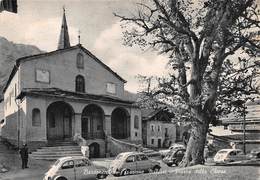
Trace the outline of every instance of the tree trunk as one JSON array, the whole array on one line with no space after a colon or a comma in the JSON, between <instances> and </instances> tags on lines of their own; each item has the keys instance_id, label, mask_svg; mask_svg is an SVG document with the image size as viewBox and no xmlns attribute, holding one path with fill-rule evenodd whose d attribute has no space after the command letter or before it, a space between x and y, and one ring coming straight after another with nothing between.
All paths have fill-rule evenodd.
<instances>
[{"instance_id":1,"label":"tree trunk","mask_svg":"<svg viewBox=\"0 0 260 180\"><path fill-rule=\"evenodd\" d=\"M203 123L197 122L192 126L190 134L190 138L187 145L185 155L180 165L182 167L192 166L195 165L200 164L204 164L204 147L205 145L207 132L209 127L208 123ZM199 121L203 122L207 122L207 120L202 120L202 119Z\"/></svg>"}]
</instances>

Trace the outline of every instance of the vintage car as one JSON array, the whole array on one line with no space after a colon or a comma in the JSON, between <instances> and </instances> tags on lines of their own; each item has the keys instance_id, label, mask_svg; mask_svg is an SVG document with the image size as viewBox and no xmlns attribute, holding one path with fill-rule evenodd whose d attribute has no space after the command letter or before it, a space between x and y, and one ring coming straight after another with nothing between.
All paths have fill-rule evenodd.
<instances>
[{"instance_id":1,"label":"vintage car","mask_svg":"<svg viewBox=\"0 0 260 180\"><path fill-rule=\"evenodd\" d=\"M175 143L176 144L171 145L168 149L162 150L159 151L160 154L163 159L168 153L177 149L185 149L185 146L184 145Z\"/></svg>"},{"instance_id":2,"label":"vintage car","mask_svg":"<svg viewBox=\"0 0 260 180\"><path fill-rule=\"evenodd\" d=\"M99 166L94 165L90 160L82 156L73 156L71 157L63 157L57 160L51 167L45 175L44 180L73 180L98 179L103 179L107 177L108 176L108 172L107 168Z\"/></svg>"},{"instance_id":3,"label":"vintage car","mask_svg":"<svg viewBox=\"0 0 260 180\"><path fill-rule=\"evenodd\" d=\"M160 169L161 168L160 163L154 160L149 159L144 153L138 152L123 152L125 153L120 153L112 162L110 166L109 171L112 175L117 176L127 175L134 174L142 173L147 172L158 172Z\"/></svg>"},{"instance_id":4,"label":"vintage car","mask_svg":"<svg viewBox=\"0 0 260 180\"><path fill-rule=\"evenodd\" d=\"M174 163L177 167L178 165L182 160L183 156L185 155L185 151L187 150L184 149L176 149L170 152L163 158L163 162L169 166L172 166Z\"/></svg>"},{"instance_id":5,"label":"vintage car","mask_svg":"<svg viewBox=\"0 0 260 180\"><path fill-rule=\"evenodd\" d=\"M248 159L248 156L244 155L242 150L240 149L221 149L223 150L219 150L216 154L214 158L214 162L217 164L232 162L245 160Z\"/></svg>"},{"instance_id":6,"label":"vintage car","mask_svg":"<svg viewBox=\"0 0 260 180\"><path fill-rule=\"evenodd\" d=\"M256 149L252 149L249 154L249 158L252 159L260 159L260 148L254 148Z\"/></svg>"}]
</instances>

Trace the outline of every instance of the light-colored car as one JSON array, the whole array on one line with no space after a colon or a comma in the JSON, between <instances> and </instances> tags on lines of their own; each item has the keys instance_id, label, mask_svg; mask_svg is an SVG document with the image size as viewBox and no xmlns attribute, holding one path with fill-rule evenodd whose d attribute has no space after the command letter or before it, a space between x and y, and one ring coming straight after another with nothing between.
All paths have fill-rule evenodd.
<instances>
[{"instance_id":1,"label":"light-colored car","mask_svg":"<svg viewBox=\"0 0 260 180\"><path fill-rule=\"evenodd\" d=\"M160 154L163 159L167 154L168 154L173 151L179 149L185 149L185 146L181 144L176 144L178 143L171 145L168 149L162 150L159 151Z\"/></svg>"},{"instance_id":2,"label":"light-colored car","mask_svg":"<svg viewBox=\"0 0 260 180\"><path fill-rule=\"evenodd\" d=\"M113 160L110 166L109 171L112 175L117 176L127 175L134 174L142 173L147 172L158 172L160 169L161 168L160 163L154 160L148 158L144 153L138 152L123 152L125 153L121 153L115 158L117 159Z\"/></svg>"},{"instance_id":3,"label":"light-colored car","mask_svg":"<svg viewBox=\"0 0 260 180\"><path fill-rule=\"evenodd\" d=\"M108 170L104 167L94 165L90 160L82 156L74 156L70 157L64 157L57 160L48 171L45 175L44 180L73 180L98 179L102 179L106 178L108 174Z\"/></svg>"},{"instance_id":4,"label":"light-colored car","mask_svg":"<svg viewBox=\"0 0 260 180\"><path fill-rule=\"evenodd\" d=\"M214 158L214 162L218 164L220 163L224 163L231 162L240 161L248 159L248 156L244 155L242 150L240 149L221 149L223 150L219 150L216 154Z\"/></svg>"}]
</instances>

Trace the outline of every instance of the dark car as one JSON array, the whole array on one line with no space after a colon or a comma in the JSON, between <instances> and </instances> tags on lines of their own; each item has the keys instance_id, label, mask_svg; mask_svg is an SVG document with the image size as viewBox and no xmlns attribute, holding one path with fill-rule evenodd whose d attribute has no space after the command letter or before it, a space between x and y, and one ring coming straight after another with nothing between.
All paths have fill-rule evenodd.
<instances>
[{"instance_id":1,"label":"dark car","mask_svg":"<svg viewBox=\"0 0 260 180\"><path fill-rule=\"evenodd\" d=\"M175 150L170 152L163 158L163 162L169 166L172 166L174 163L177 167L180 162L181 162L186 150L184 149L177 149Z\"/></svg>"}]
</instances>

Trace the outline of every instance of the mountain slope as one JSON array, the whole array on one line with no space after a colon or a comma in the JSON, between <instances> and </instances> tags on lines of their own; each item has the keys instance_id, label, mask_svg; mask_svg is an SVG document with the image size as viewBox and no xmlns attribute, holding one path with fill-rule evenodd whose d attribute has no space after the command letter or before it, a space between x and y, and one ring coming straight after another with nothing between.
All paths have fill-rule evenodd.
<instances>
[{"instance_id":1,"label":"mountain slope","mask_svg":"<svg viewBox=\"0 0 260 180\"><path fill-rule=\"evenodd\" d=\"M36 46L21 44L17 44L10 41L9 41L3 37L0 37L0 98L1 100L2 92L3 88L8 78L15 63L16 59L20 58L21 57L37 54L44 52L42 51L38 48Z\"/></svg>"}]
</instances>

